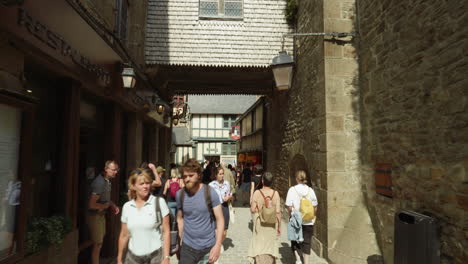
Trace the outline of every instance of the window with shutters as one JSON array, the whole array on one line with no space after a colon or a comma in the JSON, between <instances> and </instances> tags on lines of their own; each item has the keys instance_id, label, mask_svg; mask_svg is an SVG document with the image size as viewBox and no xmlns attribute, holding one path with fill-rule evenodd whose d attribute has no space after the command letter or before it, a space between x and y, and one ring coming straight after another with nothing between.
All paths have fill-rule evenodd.
<instances>
[{"instance_id":1,"label":"window with shutters","mask_svg":"<svg viewBox=\"0 0 468 264\"><path fill-rule=\"evenodd\" d=\"M203 18L225 18L229 19L230 18L234 19L243 17L243 0L199 0L199 16Z\"/></svg>"}]
</instances>

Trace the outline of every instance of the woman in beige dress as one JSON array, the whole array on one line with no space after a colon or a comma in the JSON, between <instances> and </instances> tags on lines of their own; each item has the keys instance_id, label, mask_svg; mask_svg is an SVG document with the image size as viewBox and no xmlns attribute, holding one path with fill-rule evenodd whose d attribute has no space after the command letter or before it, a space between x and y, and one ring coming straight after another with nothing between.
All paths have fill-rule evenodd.
<instances>
[{"instance_id":1,"label":"woman in beige dress","mask_svg":"<svg viewBox=\"0 0 468 264\"><path fill-rule=\"evenodd\" d=\"M279 193L270 187L273 180L273 175L266 171L262 180L263 184L262 188L254 192L251 205L251 211L253 214L253 231L248 252L248 256L250 263L261 264L271 264L275 263L279 256L278 243L278 239L281 232L280 198ZM272 204L265 206L267 207L276 209L276 224L264 224L260 219L259 213L265 205L265 201Z\"/></svg>"}]
</instances>

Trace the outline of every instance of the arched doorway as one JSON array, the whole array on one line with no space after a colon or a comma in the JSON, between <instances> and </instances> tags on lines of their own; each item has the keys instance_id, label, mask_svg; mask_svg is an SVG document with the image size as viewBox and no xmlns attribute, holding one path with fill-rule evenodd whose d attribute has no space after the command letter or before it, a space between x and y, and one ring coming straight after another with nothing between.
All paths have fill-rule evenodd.
<instances>
[{"instance_id":1,"label":"arched doorway","mask_svg":"<svg viewBox=\"0 0 468 264\"><path fill-rule=\"evenodd\" d=\"M295 175L296 171L300 170L304 170L306 173L308 178L307 179L307 183L310 187L311 185L311 177L309 169L308 169L306 161L303 155L299 154L296 154L290 162L289 167L289 186L295 185L296 184Z\"/></svg>"}]
</instances>

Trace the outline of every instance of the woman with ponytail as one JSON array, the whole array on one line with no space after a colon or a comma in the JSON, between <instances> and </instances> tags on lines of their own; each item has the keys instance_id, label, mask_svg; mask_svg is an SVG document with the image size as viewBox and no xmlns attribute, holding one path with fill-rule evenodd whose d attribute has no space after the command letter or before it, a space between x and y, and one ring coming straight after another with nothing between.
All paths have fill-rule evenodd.
<instances>
[{"instance_id":1,"label":"woman with ponytail","mask_svg":"<svg viewBox=\"0 0 468 264\"><path fill-rule=\"evenodd\" d=\"M297 220L297 215L300 215L301 200L306 199L310 201L316 213L318 202L315 193L312 188L307 185L307 173L303 170L298 170L295 176L297 184L289 188L287 195L285 205L287 206L291 219ZM303 221L299 219L302 223L302 234L298 235L304 241L298 242L300 241L291 240L291 247L296 259L296 264L309 263L309 259L311 251L311 241L313 233L313 226L315 222L315 217L310 221Z\"/></svg>"}]
</instances>

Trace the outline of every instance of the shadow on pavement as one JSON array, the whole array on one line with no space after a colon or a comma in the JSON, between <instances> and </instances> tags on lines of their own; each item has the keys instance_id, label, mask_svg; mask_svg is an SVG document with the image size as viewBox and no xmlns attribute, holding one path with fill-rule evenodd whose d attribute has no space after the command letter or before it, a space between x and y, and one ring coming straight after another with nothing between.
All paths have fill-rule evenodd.
<instances>
[{"instance_id":1,"label":"shadow on pavement","mask_svg":"<svg viewBox=\"0 0 468 264\"><path fill-rule=\"evenodd\" d=\"M234 247L235 245L234 246L233 242L231 238L226 238L223 243L224 249L225 250L229 249L230 247Z\"/></svg>"},{"instance_id":2,"label":"shadow on pavement","mask_svg":"<svg viewBox=\"0 0 468 264\"><path fill-rule=\"evenodd\" d=\"M279 248L280 259L280 263L294 263L293 261L293 257L290 245L287 243L282 242L280 247Z\"/></svg>"}]
</instances>

